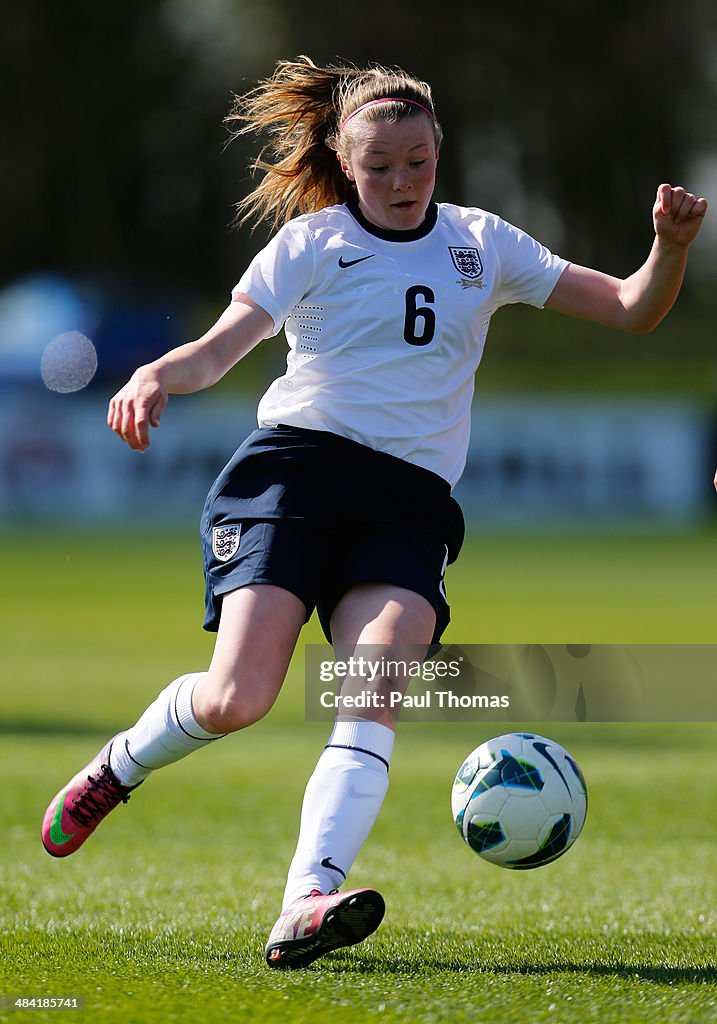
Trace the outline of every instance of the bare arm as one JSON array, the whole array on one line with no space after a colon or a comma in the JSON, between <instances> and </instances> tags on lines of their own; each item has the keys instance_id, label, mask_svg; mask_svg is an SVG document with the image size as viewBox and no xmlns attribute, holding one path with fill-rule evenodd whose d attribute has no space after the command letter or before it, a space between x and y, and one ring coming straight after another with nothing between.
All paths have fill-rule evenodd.
<instances>
[{"instance_id":1,"label":"bare arm","mask_svg":"<svg viewBox=\"0 0 717 1024\"><path fill-rule=\"evenodd\" d=\"M653 215L656 236L648 259L636 272L626 279L618 279L585 267L570 264L561 276L546 304L549 309L628 331L643 332L652 330L668 312L678 295L684 274L689 246L697 235L707 209L707 201L664 183L658 190Z\"/></svg>"},{"instance_id":2,"label":"bare arm","mask_svg":"<svg viewBox=\"0 0 717 1024\"><path fill-rule=\"evenodd\" d=\"M142 451L149 447L149 428L158 426L170 394L192 393L212 386L274 329L271 317L247 296L239 296L222 314L216 323L200 338L174 349L153 362L138 368L128 382L110 401L107 420L109 426L134 450Z\"/></svg>"}]
</instances>

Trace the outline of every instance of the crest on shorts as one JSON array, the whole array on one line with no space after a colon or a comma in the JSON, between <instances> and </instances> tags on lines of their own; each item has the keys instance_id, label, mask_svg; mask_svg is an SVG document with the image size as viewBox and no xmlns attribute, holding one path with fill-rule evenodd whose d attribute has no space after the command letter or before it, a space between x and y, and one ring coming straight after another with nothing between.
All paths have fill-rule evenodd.
<instances>
[{"instance_id":1,"label":"crest on shorts","mask_svg":"<svg viewBox=\"0 0 717 1024\"><path fill-rule=\"evenodd\" d=\"M464 277L474 280L480 278L483 273L483 266L478 248L470 247L465 247L449 246L449 251L454 265L457 271Z\"/></svg>"},{"instance_id":2,"label":"crest on shorts","mask_svg":"<svg viewBox=\"0 0 717 1024\"><path fill-rule=\"evenodd\" d=\"M226 525L213 528L212 537L212 549L215 556L219 561L225 562L231 559L238 549L239 545L241 529L241 525Z\"/></svg>"}]
</instances>

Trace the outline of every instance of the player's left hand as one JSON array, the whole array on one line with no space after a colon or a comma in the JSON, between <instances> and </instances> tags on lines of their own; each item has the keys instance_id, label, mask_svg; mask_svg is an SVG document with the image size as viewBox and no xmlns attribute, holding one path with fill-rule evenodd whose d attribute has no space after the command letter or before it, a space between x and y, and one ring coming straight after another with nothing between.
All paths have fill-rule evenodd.
<instances>
[{"instance_id":1,"label":"player's left hand","mask_svg":"<svg viewBox=\"0 0 717 1024\"><path fill-rule=\"evenodd\" d=\"M694 239L699 231L708 207L707 199L697 198L680 186L675 187L664 183L658 187L656 200L653 210L653 219L656 235L661 239L674 244L688 246Z\"/></svg>"}]
</instances>

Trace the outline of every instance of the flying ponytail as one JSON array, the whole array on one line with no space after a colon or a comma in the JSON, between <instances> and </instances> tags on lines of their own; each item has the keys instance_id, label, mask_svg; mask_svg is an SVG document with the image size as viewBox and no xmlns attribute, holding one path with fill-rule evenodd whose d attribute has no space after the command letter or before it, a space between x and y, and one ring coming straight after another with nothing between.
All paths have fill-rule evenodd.
<instances>
[{"instance_id":1,"label":"flying ponytail","mask_svg":"<svg viewBox=\"0 0 717 1024\"><path fill-rule=\"evenodd\" d=\"M353 66L318 67L305 55L294 61L280 61L273 74L243 96L236 96L226 121L234 135L267 133L270 137L251 166L253 171L265 172L262 180L237 206L237 220L269 221L274 229L295 216L347 201L354 193L354 187L342 170L336 155L336 151L348 152L358 124L364 119L396 121L407 117L427 114L432 118L437 148L441 140L441 130L436 120L429 86L397 69L389 70L379 67L360 69Z\"/></svg>"}]
</instances>

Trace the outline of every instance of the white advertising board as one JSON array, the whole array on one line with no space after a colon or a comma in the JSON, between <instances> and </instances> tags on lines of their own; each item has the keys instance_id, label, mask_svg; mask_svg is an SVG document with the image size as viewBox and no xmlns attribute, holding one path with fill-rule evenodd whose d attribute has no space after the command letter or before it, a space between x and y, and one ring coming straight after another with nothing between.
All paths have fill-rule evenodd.
<instances>
[{"instance_id":1,"label":"white advertising board","mask_svg":"<svg viewBox=\"0 0 717 1024\"><path fill-rule=\"evenodd\" d=\"M709 417L687 403L639 400L502 398L475 402L471 448L465 472L456 492L469 521L501 528L535 529L630 524L674 525L691 523L704 515L710 493ZM190 526L198 520L206 491L227 459L255 425L253 408L247 404L203 396L173 397L148 453L132 453L105 427L105 403L88 396L32 393L4 395L0 407L0 522L5 525L48 523L144 526L166 524Z\"/></svg>"}]
</instances>

